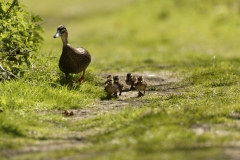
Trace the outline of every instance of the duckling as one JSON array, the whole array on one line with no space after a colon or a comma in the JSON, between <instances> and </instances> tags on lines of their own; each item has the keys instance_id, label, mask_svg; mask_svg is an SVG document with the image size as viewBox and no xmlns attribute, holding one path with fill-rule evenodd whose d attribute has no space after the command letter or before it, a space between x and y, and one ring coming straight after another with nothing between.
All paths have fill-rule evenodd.
<instances>
[{"instance_id":1,"label":"duckling","mask_svg":"<svg viewBox=\"0 0 240 160\"><path fill-rule=\"evenodd\" d=\"M118 87L117 85L113 83L113 79L110 79L108 84L105 86L105 90L108 96L113 96L117 97Z\"/></svg>"},{"instance_id":2,"label":"duckling","mask_svg":"<svg viewBox=\"0 0 240 160\"><path fill-rule=\"evenodd\" d=\"M107 78L107 79L104 84L107 85L112 78L112 75L108 75Z\"/></svg>"},{"instance_id":3,"label":"duckling","mask_svg":"<svg viewBox=\"0 0 240 160\"><path fill-rule=\"evenodd\" d=\"M126 77L126 81L125 79L126 84L131 86L130 90L134 90L135 89L134 84L136 80L136 76L135 78L131 73L128 73Z\"/></svg>"},{"instance_id":4,"label":"duckling","mask_svg":"<svg viewBox=\"0 0 240 160\"><path fill-rule=\"evenodd\" d=\"M85 78L84 80L85 72L86 70L91 61L91 56L89 52L85 49L81 47L79 48L75 48L71 46L68 42L68 32L65 26L64 25L60 25L57 29L57 33L52 37L55 38L61 37L63 44L62 53L60 57L59 63L59 67L61 71L65 73L66 78L70 84L70 80L69 75L71 73L78 73L83 72L81 77L77 80L80 82L84 82Z\"/></svg>"},{"instance_id":5,"label":"duckling","mask_svg":"<svg viewBox=\"0 0 240 160\"><path fill-rule=\"evenodd\" d=\"M120 81L118 76L115 76L113 77L114 83L115 84L118 86L119 94L120 97L123 89L123 85Z\"/></svg>"},{"instance_id":6,"label":"duckling","mask_svg":"<svg viewBox=\"0 0 240 160\"><path fill-rule=\"evenodd\" d=\"M139 75L137 82L135 84L136 90L138 90L138 97L145 95L145 91L147 87L147 83L146 82L141 75L140 77ZM144 93L141 92L142 90L143 92Z\"/></svg>"}]
</instances>

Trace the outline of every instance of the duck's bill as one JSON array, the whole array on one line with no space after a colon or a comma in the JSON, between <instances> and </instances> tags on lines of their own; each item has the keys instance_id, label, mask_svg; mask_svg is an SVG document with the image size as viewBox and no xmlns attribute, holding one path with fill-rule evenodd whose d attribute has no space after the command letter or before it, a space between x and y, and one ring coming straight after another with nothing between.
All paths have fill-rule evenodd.
<instances>
[{"instance_id":1,"label":"duck's bill","mask_svg":"<svg viewBox=\"0 0 240 160\"><path fill-rule=\"evenodd\" d=\"M54 38L58 38L61 34L58 32L52 37Z\"/></svg>"}]
</instances>

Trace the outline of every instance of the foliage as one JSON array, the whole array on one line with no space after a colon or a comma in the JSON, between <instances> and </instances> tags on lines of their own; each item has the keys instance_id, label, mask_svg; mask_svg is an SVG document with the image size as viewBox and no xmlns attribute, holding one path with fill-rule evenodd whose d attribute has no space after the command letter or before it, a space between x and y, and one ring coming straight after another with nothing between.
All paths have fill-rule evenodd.
<instances>
[{"instance_id":1,"label":"foliage","mask_svg":"<svg viewBox=\"0 0 240 160\"><path fill-rule=\"evenodd\" d=\"M1 73L2 78L7 79L11 78L11 76L21 76L24 72L31 64L31 59L35 58L33 52L38 50L41 42L43 40L40 34L43 31L39 23L43 20L40 16L32 14L26 10L26 8L17 1L19 0L13 0L12 3L1 0L0 3L0 28L1 32L0 37L0 61L1 69L2 75Z\"/></svg>"}]
</instances>

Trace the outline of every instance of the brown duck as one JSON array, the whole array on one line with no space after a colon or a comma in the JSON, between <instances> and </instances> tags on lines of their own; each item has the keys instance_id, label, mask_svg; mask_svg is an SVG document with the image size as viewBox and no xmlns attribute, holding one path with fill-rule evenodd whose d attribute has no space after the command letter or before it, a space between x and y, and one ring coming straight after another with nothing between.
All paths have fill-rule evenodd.
<instances>
[{"instance_id":1,"label":"brown duck","mask_svg":"<svg viewBox=\"0 0 240 160\"><path fill-rule=\"evenodd\" d=\"M125 79L126 84L131 86L130 90L134 90L135 89L134 86L136 80L136 76L135 78L131 73L128 73L126 77L126 81Z\"/></svg>"},{"instance_id":2,"label":"brown duck","mask_svg":"<svg viewBox=\"0 0 240 160\"><path fill-rule=\"evenodd\" d=\"M113 77L114 83L115 84L118 86L119 94L120 97L123 89L123 85L120 81L118 76L115 76Z\"/></svg>"},{"instance_id":3,"label":"brown duck","mask_svg":"<svg viewBox=\"0 0 240 160\"><path fill-rule=\"evenodd\" d=\"M52 37L54 38L58 38L60 35L63 43L62 53L59 62L59 67L61 71L65 73L67 81L70 82L69 74L72 73L78 73L83 72L82 76L77 80L80 82L84 82L85 79L84 78L86 69L90 63L91 61L91 56L89 52L85 49L81 47L79 48L75 48L71 46L68 42L68 32L65 26L61 25L57 27L57 33Z\"/></svg>"},{"instance_id":4,"label":"brown duck","mask_svg":"<svg viewBox=\"0 0 240 160\"><path fill-rule=\"evenodd\" d=\"M136 90L138 90L138 95L139 97L145 95L146 87L147 89L147 84L141 75L140 77L139 75L137 82L135 84ZM141 92L142 90L143 92L144 93Z\"/></svg>"},{"instance_id":5,"label":"brown duck","mask_svg":"<svg viewBox=\"0 0 240 160\"><path fill-rule=\"evenodd\" d=\"M113 83L113 79L110 79L108 83L105 87L105 90L108 96L113 96L117 97L118 87L117 85Z\"/></svg>"}]
</instances>

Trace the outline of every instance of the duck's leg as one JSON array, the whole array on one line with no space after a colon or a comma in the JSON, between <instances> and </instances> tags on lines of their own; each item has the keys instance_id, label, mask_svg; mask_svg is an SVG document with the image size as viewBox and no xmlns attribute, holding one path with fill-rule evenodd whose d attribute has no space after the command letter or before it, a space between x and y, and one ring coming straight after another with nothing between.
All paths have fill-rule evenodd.
<instances>
[{"instance_id":1,"label":"duck's leg","mask_svg":"<svg viewBox=\"0 0 240 160\"><path fill-rule=\"evenodd\" d=\"M121 96L122 90L121 88L119 91L119 96Z\"/></svg>"},{"instance_id":2,"label":"duck's leg","mask_svg":"<svg viewBox=\"0 0 240 160\"><path fill-rule=\"evenodd\" d=\"M85 74L85 70L83 70L83 73L82 76L77 80L82 83L86 80L84 78Z\"/></svg>"},{"instance_id":3,"label":"duck's leg","mask_svg":"<svg viewBox=\"0 0 240 160\"><path fill-rule=\"evenodd\" d=\"M66 79L69 85L70 83L71 85L71 78L69 77L69 73L65 73Z\"/></svg>"},{"instance_id":4,"label":"duck's leg","mask_svg":"<svg viewBox=\"0 0 240 160\"><path fill-rule=\"evenodd\" d=\"M138 92L138 97L140 97L141 96L141 92L139 90Z\"/></svg>"},{"instance_id":5,"label":"duck's leg","mask_svg":"<svg viewBox=\"0 0 240 160\"><path fill-rule=\"evenodd\" d=\"M130 90L133 91L131 90L135 90L134 85L131 85L131 86Z\"/></svg>"},{"instance_id":6,"label":"duck's leg","mask_svg":"<svg viewBox=\"0 0 240 160\"><path fill-rule=\"evenodd\" d=\"M139 91L138 96L139 97L143 96L143 93Z\"/></svg>"},{"instance_id":7,"label":"duck's leg","mask_svg":"<svg viewBox=\"0 0 240 160\"><path fill-rule=\"evenodd\" d=\"M117 98L118 96L116 91L113 95Z\"/></svg>"}]
</instances>

